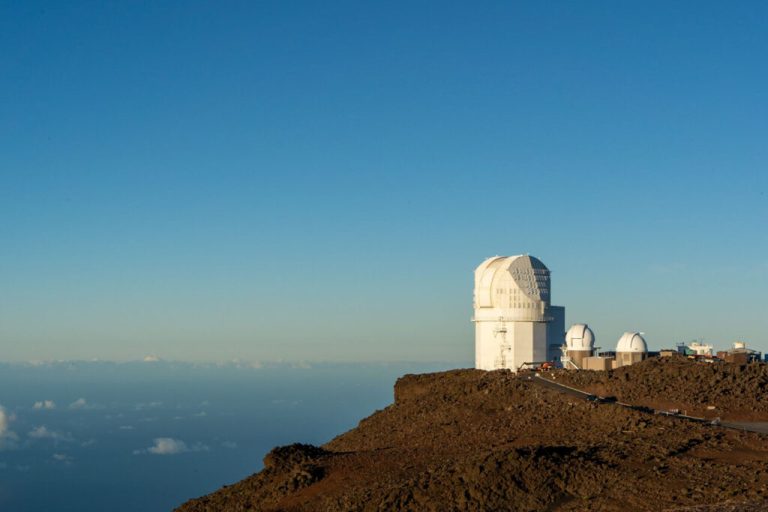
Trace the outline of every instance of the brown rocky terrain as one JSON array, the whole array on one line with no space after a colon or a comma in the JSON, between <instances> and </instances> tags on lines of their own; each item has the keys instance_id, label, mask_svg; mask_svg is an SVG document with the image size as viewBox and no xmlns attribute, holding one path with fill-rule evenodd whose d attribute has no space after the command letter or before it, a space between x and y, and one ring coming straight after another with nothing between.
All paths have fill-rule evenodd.
<instances>
[{"instance_id":1,"label":"brown rocky terrain","mask_svg":"<svg viewBox=\"0 0 768 512\"><path fill-rule=\"evenodd\" d=\"M561 370L545 375L560 383L603 396L613 396L624 402L660 409L677 408L691 415L733 421L768 421L768 368L768 364L754 363L743 365L724 363L705 363L693 361L681 356L660 358L654 357L637 364L610 371L571 371Z\"/></svg>"},{"instance_id":2,"label":"brown rocky terrain","mask_svg":"<svg viewBox=\"0 0 768 512\"><path fill-rule=\"evenodd\" d=\"M319 447L298 444L274 449L264 458L264 469L240 482L180 506L179 512L242 511L502 511L646 511L667 510L748 512L768 509L768 439L764 436L635 411L610 404L590 402L564 394L527 377L500 371L457 370L443 373L403 376L395 385L395 403L361 421L357 427ZM670 363L666 378L687 383L689 376ZM588 385L611 387L613 376L596 376Z\"/></svg>"}]
</instances>

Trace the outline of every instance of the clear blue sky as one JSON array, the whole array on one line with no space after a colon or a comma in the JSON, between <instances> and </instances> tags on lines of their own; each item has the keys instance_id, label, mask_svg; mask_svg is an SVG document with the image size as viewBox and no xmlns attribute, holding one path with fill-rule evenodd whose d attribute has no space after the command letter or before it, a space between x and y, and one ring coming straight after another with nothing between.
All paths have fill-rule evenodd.
<instances>
[{"instance_id":1,"label":"clear blue sky","mask_svg":"<svg viewBox=\"0 0 768 512\"><path fill-rule=\"evenodd\" d=\"M282 2L28 2L0 2L0 359L98 358L134 360L150 352L169 359L437 360L472 361L471 270L487 256L528 252L541 258L553 271L553 302L566 306L567 322L589 322L603 347L612 346L623 330L644 330L652 349L699 337L724 347L737 338L768 351L768 64L768 5L764 2Z\"/></svg>"}]
</instances>

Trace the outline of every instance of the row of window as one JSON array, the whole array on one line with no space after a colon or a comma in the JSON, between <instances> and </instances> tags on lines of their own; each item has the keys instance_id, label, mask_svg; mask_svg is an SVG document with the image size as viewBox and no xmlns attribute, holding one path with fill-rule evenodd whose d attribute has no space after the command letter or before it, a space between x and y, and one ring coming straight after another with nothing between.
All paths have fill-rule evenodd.
<instances>
[{"instance_id":1,"label":"row of window","mask_svg":"<svg viewBox=\"0 0 768 512\"><path fill-rule=\"evenodd\" d=\"M550 290L545 287L528 287L524 288L521 288L520 291L525 292L537 292L546 293ZM508 293L513 295L517 295L519 289L515 288L511 289L497 288L496 291L497 295L504 294Z\"/></svg>"}]
</instances>

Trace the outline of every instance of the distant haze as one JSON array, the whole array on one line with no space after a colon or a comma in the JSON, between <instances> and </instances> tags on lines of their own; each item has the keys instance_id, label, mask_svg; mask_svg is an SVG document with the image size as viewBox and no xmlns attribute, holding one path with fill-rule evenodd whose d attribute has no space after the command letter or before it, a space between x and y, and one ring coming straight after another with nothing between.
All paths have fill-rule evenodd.
<instances>
[{"instance_id":1,"label":"distant haze","mask_svg":"<svg viewBox=\"0 0 768 512\"><path fill-rule=\"evenodd\" d=\"M472 325L472 270L488 255L531 253L552 270L552 303L566 306L566 323L588 322L602 348L612 348L624 330L642 330L652 350L700 337L719 348L739 339L768 351L768 235L768 127L766 2L587 2L392 3L346 2L119 3L15 2L0 5L0 360L87 359L141 360L146 356L180 360L471 361L474 348Z\"/></svg>"}]
</instances>

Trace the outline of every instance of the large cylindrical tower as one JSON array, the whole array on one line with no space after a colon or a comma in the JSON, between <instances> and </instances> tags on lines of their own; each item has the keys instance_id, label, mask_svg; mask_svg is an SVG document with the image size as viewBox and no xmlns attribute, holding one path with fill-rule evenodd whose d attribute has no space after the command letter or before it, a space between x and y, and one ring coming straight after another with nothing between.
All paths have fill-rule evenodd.
<instances>
[{"instance_id":1,"label":"large cylindrical tower","mask_svg":"<svg viewBox=\"0 0 768 512\"><path fill-rule=\"evenodd\" d=\"M564 313L562 308L550 306L551 285L549 269L537 258L525 255L507 257L496 256L485 260L475 271L474 306L474 316L476 340L476 368L488 370L505 368L516 371L527 363L533 363L551 360L553 352L558 349L562 342Z\"/></svg>"}]
</instances>

